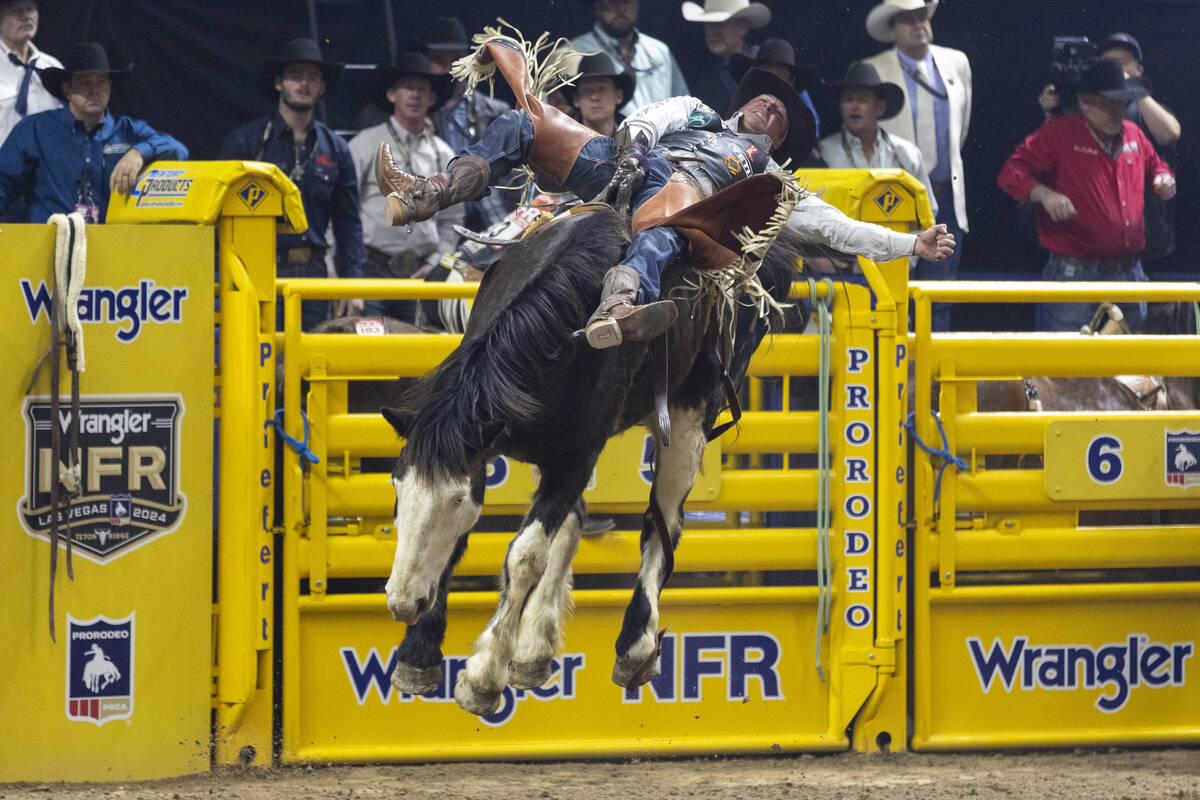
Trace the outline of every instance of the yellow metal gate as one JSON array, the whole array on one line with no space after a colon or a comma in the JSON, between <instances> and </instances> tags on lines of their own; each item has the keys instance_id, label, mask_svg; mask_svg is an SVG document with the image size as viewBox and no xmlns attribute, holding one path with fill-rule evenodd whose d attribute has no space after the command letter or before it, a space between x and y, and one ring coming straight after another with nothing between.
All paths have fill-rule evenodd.
<instances>
[{"instance_id":1,"label":"yellow metal gate","mask_svg":"<svg viewBox=\"0 0 1200 800\"><path fill-rule=\"evenodd\" d=\"M1193 524L1153 524L1111 516L1119 510L1200 509L1200 481L1171 480L1176 443L1200 441L1200 411L1174 411L1028 413L1022 410L982 413L976 407L976 382L1036 376L1196 375L1200 357L1200 336L1083 336L1075 334L930 334L930 301L998 302L1198 300L1200 288L1193 284L1083 286L925 283L915 285L916 418L921 439L938 448L942 443L931 407L935 391L949 451L965 461L966 468L949 468L940 479L941 458L915 453L914 749L1196 742L1200 737L1200 686L1196 679L1196 620L1200 618L1200 528ZM997 467L996 458L1022 459L1020 466ZM1080 521L1080 512L1107 512L1089 520Z\"/></svg>"}]
</instances>

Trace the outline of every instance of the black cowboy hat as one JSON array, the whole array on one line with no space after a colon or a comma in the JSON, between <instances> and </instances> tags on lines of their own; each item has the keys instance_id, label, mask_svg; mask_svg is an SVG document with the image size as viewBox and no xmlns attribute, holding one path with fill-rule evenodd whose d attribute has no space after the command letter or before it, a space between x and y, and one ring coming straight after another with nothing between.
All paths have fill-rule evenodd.
<instances>
[{"instance_id":1,"label":"black cowboy hat","mask_svg":"<svg viewBox=\"0 0 1200 800\"><path fill-rule=\"evenodd\" d=\"M1121 63L1116 60L1102 58L1093 63L1083 74L1078 89L1078 94L1097 94L1111 99L1127 101L1141 99L1149 94L1144 82L1136 79L1126 79Z\"/></svg>"},{"instance_id":2,"label":"black cowboy hat","mask_svg":"<svg viewBox=\"0 0 1200 800\"><path fill-rule=\"evenodd\" d=\"M781 101L787 110L789 126L784 142L771 153L779 163L790 158L796 166L808 157L816 138L816 125L812 114L793 87L773 73L755 67L748 70L738 87L729 111L730 116L755 97L764 94L770 95Z\"/></svg>"},{"instance_id":3,"label":"black cowboy hat","mask_svg":"<svg viewBox=\"0 0 1200 800\"><path fill-rule=\"evenodd\" d=\"M740 53L733 54L729 60L730 74L739 82L751 67L778 66L785 68L790 75L792 85L799 90L811 88L815 80L815 65L797 66L794 47L788 41L777 38L768 38L760 44L756 55L753 59Z\"/></svg>"},{"instance_id":4,"label":"black cowboy hat","mask_svg":"<svg viewBox=\"0 0 1200 800\"><path fill-rule=\"evenodd\" d=\"M626 70L618 71L615 64L610 57L602 53L588 54L580 59L576 75L576 83L562 88L563 93L569 103L573 103L577 90L579 80L590 77L608 77L612 79L615 86L623 92L624 101L628 101L632 97L636 83L635 78L631 71Z\"/></svg>"},{"instance_id":5,"label":"black cowboy hat","mask_svg":"<svg viewBox=\"0 0 1200 800\"><path fill-rule=\"evenodd\" d=\"M421 42L426 50L458 50L467 51L472 49L471 42L461 21L455 17L438 17L435 21L430 36Z\"/></svg>"},{"instance_id":6,"label":"black cowboy hat","mask_svg":"<svg viewBox=\"0 0 1200 800\"><path fill-rule=\"evenodd\" d=\"M841 82L826 82L825 85L837 95L845 88L868 88L874 90L875 94L887 104L880 119L890 119L899 114L905 104L905 92L898 84L882 81L875 67L862 61L851 64L847 70L845 77Z\"/></svg>"},{"instance_id":7,"label":"black cowboy hat","mask_svg":"<svg viewBox=\"0 0 1200 800\"><path fill-rule=\"evenodd\" d=\"M324 61L317 42L306 38L299 38L286 43L277 58L263 62L259 69L258 80L260 92L266 96L273 98L279 95L274 86L275 80L288 65L296 63L310 63L316 65L321 71L327 93L336 85L342 74L343 64Z\"/></svg>"},{"instance_id":8,"label":"black cowboy hat","mask_svg":"<svg viewBox=\"0 0 1200 800\"><path fill-rule=\"evenodd\" d=\"M371 102L377 107L390 115L395 107L387 98L387 93L403 76L416 76L428 79L437 97L429 111L439 109L450 97L453 86L453 79L448 75L436 75L432 73L428 57L420 52L411 51L400 54L394 67L379 65L374 70L368 91Z\"/></svg>"},{"instance_id":9,"label":"black cowboy hat","mask_svg":"<svg viewBox=\"0 0 1200 800\"><path fill-rule=\"evenodd\" d=\"M88 42L71 45L62 60L63 68L48 68L39 70L43 85L51 94L60 99L66 101L62 88L62 83L76 73L105 72L114 83L134 67L131 63L119 69L111 69L105 49L100 44Z\"/></svg>"}]
</instances>

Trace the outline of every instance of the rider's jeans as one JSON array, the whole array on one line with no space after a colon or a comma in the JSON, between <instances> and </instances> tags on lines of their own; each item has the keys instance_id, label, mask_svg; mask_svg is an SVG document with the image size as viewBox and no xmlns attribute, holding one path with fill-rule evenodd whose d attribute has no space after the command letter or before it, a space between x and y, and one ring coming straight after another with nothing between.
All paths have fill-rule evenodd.
<instances>
[{"instance_id":1,"label":"rider's jeans","mask_svg":"<svg viewBox=\"0 0 1200 800\"><path fill-rule=\"evenodd\" d=\"M533 123L525 111L514 109L504 113L490 124L481 139L463 150L487 160L491 168L490 183L498 183L516 167L526 163L533 140ZM623 262L638 272L640 280L639 304L655 300L659 297L661 275L668 264L686 248L686 240L671 228L653 228L635 235ZM608 185L616 171L616 145L612 137L598 136L585 144L567 176L564 187L585 201L591 200ZM636 210L666 184L672 172L671 164L659 153L651 151L645 181L632 198L632 210Z\"/></svg>"}]
</instances>

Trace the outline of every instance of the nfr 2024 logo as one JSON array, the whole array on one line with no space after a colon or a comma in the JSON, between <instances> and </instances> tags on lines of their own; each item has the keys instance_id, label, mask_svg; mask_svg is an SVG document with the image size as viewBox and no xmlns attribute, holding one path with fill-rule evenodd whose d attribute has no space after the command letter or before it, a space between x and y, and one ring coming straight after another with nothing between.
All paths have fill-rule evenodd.
<instances>
[{"instance_id":1,"label":"nfr 2024 logo","mask_svg":"<svg viewBox=\"0 0 1200 800\"><path fill-rule=\"evenodd\" d=\"M52 458L51 443L53 426L58 426L66 443L73 422L70 402L61 402L58 419L51 419L49 398L28 398L25 403L26 443L25 495L18 501L18 517L28 534L48 540L51 516L56 513L60 533L69 525L74 547L98 563L176 529L184 516L187 501L180 488L180 423L184 406L181 396L133 395L82 399L79 412L81 494L59 509L51 509ZM67 472L67 465L60 462L60 474ZM61 456L65 461L68 449L64 445Z\"/></svg>"}]
</instances>

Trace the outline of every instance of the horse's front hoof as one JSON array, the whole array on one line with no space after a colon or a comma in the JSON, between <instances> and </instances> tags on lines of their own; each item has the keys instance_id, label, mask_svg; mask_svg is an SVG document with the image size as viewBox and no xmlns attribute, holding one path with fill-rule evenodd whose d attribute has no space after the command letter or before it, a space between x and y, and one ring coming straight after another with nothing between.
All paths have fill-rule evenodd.
<instances>
[{"instance_id":1,"label":"horse's front hoof","mask_svg":"<svg viewBox=\"0 0 1200 800\"><path fill-rule=\"evenodd\" d=\"M552 660L548 659L544 661L528 662L511 662L509 673L509 685L516 689L537 689L544 685L550 679L552 672Z\"/></svg>"},{"instance_id":2,"label":"horse's front hoof","mask_svg":"<svg viewBox=\"0 0 1200 800\"><path fill-rule=\"evenodd\" d=\"M420 668L397 662L390 679L392 686L401 692L413 695L423 695L438 689L442 685L443 676L442 667L440 663L431 667Z\"/></svg>"},{"instance_id":3,"label":"horse's front hoof","mask_svg":"<svg viewBox=\"0 0 1200 800\"><path fill-rule=\"evenodd\" d=\"M622 687L632 689L647 683L659 673L657 652L650 656L652 663L645 659L627 658L618 658L614 665L612 676L613 682Z\"/></svg>"},{"instance_id":4,"label":"horse's front hoof","mask_svg":"<svg viewBox=\"0 0 1200 800\"><path fill-rule=\"evenodd\" d=\"M492 692L477 689L470 684L465 671L459 673L454 691L454 699L459 707L471 714L485 717L494 714L500 707L502 700L502 689Z\"/></svg>"}]
</instances>

